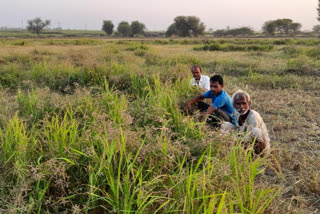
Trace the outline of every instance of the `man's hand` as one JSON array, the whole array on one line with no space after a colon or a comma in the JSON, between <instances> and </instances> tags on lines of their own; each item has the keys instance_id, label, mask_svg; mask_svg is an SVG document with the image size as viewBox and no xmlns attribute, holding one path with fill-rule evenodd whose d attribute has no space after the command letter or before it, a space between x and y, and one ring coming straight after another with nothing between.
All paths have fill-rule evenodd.
<instances>
[{"instance_id":1,"label":"man's hand","mask_svg":"<svg viewBox=\"0 0 320 214\"><path fill-rule=\"evenodd\" d=\"M190 110L192 104L196 103L204 99L203 95L198 95L200 96L197 96L189 101L184 108L184 112L188 112L186 111Z\"/></svg>"},{"instance_id":2,"label":"man's hand","mask_svg":"<svg viewBox=\"0 0 320 214\"><path fill-rule=\"evenodd\" d=\"M187 112L189 109L190 111L191 105L189 101L185 106L184 108L184 112Z\"/></svg>"}]
</instances>

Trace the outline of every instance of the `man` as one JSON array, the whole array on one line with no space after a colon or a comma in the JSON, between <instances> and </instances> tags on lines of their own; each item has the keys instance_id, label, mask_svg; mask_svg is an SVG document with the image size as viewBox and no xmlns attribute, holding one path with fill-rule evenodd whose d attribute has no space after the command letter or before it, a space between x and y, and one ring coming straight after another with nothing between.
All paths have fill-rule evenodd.
<instances>
[{"instance_id":1,"label":"man","mask_svg":"<svg viewBox=\"0 0 320 214\"><path fill-rule=\"evenodd\" d=\"M238 126L227 122L222 125L222 130L226 131L227 130L236 130L241 133L248 133L244 140L248 143L252 142L255 138L254 153L259 154L264 151L267 152L270 150L270 141L267 129L265 124L259 113L251 109L250 108L251 104L251 100L249 95L246 91L238 90L232 97L232 101L233 105L236 110L236 118L238 122Z\"/></svg>"},{"instance_id":2,"label":"man","mask_svg":"<svg viewBox=\"0 0 320 214\"><path fill-rule=\"evenodd\" d=\"M210 78L210 90L201 95L197 96L188 102L185 107L183 111L188 111L191 107L192 104L198 103L198 107L201 115L209 115L207 122L215 127L220 125L221 121L225 121L235 125L238 124L234 116L235 112L231 99L225 90L223 90L223 78L219 75L215 75ZM205 98L211 98L212 104L210 105L201 101Z\"/></svg>"},{"instance_id":3,"label":"man","mask_svg":"<svg viewBox=\"0 0 320 214\"><path fill-rule=\"evenodd\" d=\"M194 86L198 86L201 89L205 91L206 91L210 90L210 86L209 77L205 75L202 75L202 70L200 66L196 65L195 65L191 67L191 70L193 77L190 81L190 85Z\"/></svg>"}]
</instances>

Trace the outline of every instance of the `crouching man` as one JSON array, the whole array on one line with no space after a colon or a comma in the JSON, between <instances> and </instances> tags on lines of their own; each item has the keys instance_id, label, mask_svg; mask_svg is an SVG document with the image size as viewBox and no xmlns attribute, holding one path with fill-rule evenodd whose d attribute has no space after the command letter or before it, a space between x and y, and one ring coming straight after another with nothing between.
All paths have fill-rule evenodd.
<instances>
[{"instance_id":1,"label":"crouching man","mask_svg":"<svg viewBox=\"0 0 320 214\"><path fill-rule=\"evenodd\" d=\"M234 116L235 112L231 99L225 90L223 90L223 78L219 75L215 75L210 78L210 90L201 95L197 96L188 102L185 107L183 111L188 111L193 104L197 103L200 111L200 115L204 116L207 115L209 116L207 122L211 125L215 127L219 127L222 121L230 122L229 123L234 125L238 124ZM205 98L211 98L212 104L210 105L202 101Z\"/></svg>"},{"instance_id":2,"label":"crouching man","mask_svg":"<svg viewBox=\"0 0 320 214\"><path fill-rule=\"evenodd\" d=\"M235 130L241 133L247 133L245 139L246 143L251 143L255 138L254 151L257 154L263 153L268 153L270 149L270 141L267 129L265 124L262 118L259 113L251 109L250 108L251 104L251 100L249 95L246 91L238 90L232 97L232 101L233 105L236 110L236 114L235 115L238 122L238 126L228 122L225 122L222 126L222 130L226 131L229 130Z\"/></svg>"},{"instance_id":3,"label":"crouching man","mask_svg":"<svg viewBox=\"0 0 320 214\"><path fill-rule=\"evenodd\" d=\"M191 67L191 71L193 76L193 78L191 79L189 84L192 86L198 87L201 91L205 92L209 90L210 90L210 78L207 76L202 74L202 70L200 66L196 65L195 65Z\"/></svg>"}]
</instances>

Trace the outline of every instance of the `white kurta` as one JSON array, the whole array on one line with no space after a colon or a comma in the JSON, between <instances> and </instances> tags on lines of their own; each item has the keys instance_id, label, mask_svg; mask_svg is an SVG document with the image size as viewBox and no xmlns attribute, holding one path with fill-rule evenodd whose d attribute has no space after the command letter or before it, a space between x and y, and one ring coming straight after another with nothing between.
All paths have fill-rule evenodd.
<instances>
[{"instance_id":1,"label":"white kurta","mask_svg":"<svg viewBox=\"0 0 320 214\"><path fill-rule=\"evenodd\" d=\"M201 75L199 82L196 81L195 78L192 78L190 81L190 85L195 86L199 86L201 88L208 90L210 90L210 79L209 77L205 75Z\"/></svg>"},{"instance_id":2,"label":"white kurta","mask_svg":"<svg viewBox=\"0 0 320 214\"><path fill-rule=\"evenodd\" d=\"M241 132L246 133L250 133L250 136L257 138L257 140L262 141L266 143L266 150L270 150L270 140L266 126L262 118L259 113L251 109L245 121L241 126L237 126L228 122L225 122L222 127L222 131L226 131L229 129L234 130L238 129ZM236 112L235 116L237 120L238 121L239 121L240 113Z\"/></svg>"}]
</instances>

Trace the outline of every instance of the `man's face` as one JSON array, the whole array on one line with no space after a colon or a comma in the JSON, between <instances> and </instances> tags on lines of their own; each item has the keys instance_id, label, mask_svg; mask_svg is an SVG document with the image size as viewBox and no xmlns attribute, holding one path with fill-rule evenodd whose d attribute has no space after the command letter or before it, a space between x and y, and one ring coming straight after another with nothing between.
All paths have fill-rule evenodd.
<instances>
[{"instance_id":1,"label":"man's face","mask_svg":"<svg viewBox=\"0 0 320 214\"><path fill-rule=\"evenodd\" d=\"M193 77L197 80L200 80L201 76L201 72L202 73L199 67L196 67L192 69L192 73Z\"/></svg>"},{"instance_id":2,"label":"man's face","mask_svg":"<svg viewBox=\"0 0 320 214\"><path fill-rule=\"evenodd\" d=\"M251 102L244 98L241 98L234 101L234 108L238 111L240 115L243 115L247 113L250 108Z\"/></svg>"},{"instance_id":3,"label":"man's face","mask_svg":"<svg viewBox=\"0 0 320 214\"><path fill-rule=\"evenodd\" d=\"M213 94L218 95L220 94L223 88L223 85L221 85L217 82L210 82L210 90L211 90Z\"/></svg>"}]
</instances>

